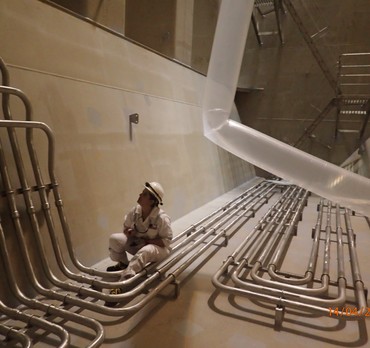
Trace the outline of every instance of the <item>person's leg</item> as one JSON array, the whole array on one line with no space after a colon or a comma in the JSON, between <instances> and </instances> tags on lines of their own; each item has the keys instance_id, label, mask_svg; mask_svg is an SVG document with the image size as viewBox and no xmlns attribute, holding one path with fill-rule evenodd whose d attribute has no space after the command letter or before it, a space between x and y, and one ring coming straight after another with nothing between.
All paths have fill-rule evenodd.
<instances>
[{"instance_id":1,"label":"person's leg","mask_svg":"<svg viewBox=\"0 0 370 348\"><path fill-rule=\"evenodd\" d=\"M118 262L116 265L108 267L106 271L117 271L125 269L129 263L127 252L132 255L136 255L137 251L145 245L142 239L133 237L128 237L123 233L115 233L110 236L109 241L109 246L110 258L114 261Z\"/></svg>"},{"instance_id":2,"label":"person's leg","mask_svg":"<svg viewBox=\"0 0 370 348\"><path fill-rule=\"evenodd\" d=\"M110 236L109 241L109 251L111 260L118 262L116 265L110 266L107 269L107 271L118 271L126 268L129 262L127 256L126 249L127 241L128 239L124 233L115 233Z\"/></svg>"},{"instance_id":3,"label":"person's leg","mask_svg":"<svg viewBox=\"0 0 370 348\"><path fill-rule=\"evenodd\" d=\"M126 279L133 276L137 273L141 271L148 263L154 262L158 262L162 260L169 255L169 251L165 248L157 246L152 244L148 244L138 250L136 254L132 258L129 263L127 268L122 272L121 280Z\"/></svg>"}]
</instances>

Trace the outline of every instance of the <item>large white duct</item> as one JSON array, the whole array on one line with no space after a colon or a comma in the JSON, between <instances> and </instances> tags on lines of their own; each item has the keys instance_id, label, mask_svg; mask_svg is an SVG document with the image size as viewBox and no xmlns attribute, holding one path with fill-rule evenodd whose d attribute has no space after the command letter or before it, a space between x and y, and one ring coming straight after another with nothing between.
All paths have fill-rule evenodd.
<instances>
[{"instance_id":1,"label":"large white duct","mask_svg":"<svg viewBox=\"0 0 370 348\"><path fill-rule=\"evenodd\" d=\"M233 104L250 21L254 3L254 0L222 0L209 66L205 88L203 104L203 113L204 135L216 144L237 156L265 170L330 200L370 217L370 180L306 153L230 119L229 119Z\"/></svg>"}]
</instances>

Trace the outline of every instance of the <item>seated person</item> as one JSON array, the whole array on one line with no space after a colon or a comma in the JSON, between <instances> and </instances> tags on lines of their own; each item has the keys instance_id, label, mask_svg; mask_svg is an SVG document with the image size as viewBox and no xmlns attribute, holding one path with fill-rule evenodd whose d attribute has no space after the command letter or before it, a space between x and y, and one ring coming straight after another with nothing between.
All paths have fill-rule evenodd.
<instances>
[{"instance_id":1,"label":"seated person","mask_svg":"<svg viewBox=\"0 0 370 348\"><path fill-rule=\"evenodd\" d=\"M144 268L148 263L161 261L170 254L171 250L170 244L172 237L171 221L168 215L158 206L162 204L164 193L162 186L156 182L146 182L144 188L137 201L138 204L129 211L124 220L123 232L110 235L109 244L110 258L114 261L118 262L116 265L108 267L107 270L109 272L122 270L121 280L127 279L133 276ZM128 262L127 252L134 256Z\"/></svg>"}]
</instances>

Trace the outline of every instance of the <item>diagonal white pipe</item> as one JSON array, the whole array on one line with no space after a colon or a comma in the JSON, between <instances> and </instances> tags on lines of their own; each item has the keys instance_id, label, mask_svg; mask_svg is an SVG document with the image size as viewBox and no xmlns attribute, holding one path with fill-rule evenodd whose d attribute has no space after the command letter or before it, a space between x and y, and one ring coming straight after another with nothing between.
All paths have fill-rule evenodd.
<instances>
[{"instance_id":1,"label":"diagonal white pipe","mask_svg":"<svg viewBox=\"0 0 370 348\"><path fill-rule=\"evenodd\" d=\"M253 0L222 0L214 40L205 87L203 103L203 115L204 135L213 142L228 151L252 164L319 195L365 215L370 216L370 180L306 153L230 119L236 89L254 2Z\"/></svg>"}]
</instances>

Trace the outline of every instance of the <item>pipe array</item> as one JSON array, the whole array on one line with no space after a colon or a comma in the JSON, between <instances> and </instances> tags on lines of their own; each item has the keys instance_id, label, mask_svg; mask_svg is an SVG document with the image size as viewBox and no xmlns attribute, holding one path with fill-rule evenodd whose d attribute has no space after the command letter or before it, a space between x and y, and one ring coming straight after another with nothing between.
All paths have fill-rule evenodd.
<instances>
[{"instance_id":1,"label":"pipe array","mask_svg":"<svg viewBox=\"0 0 370 348\"><path fill-rule=\"evenodd\" d=\"M1 195L9 212L10 228L0 216L0 241L1 261L6 272L5 282L16 300L21 304L20 308L13 308L0 301L0 313L10 319L16 319L32 327L39 327L59 338L59 347L68 347L71 337L63 324L52 323L52 318L62 318L64 322L75 322L94 333L87 347L99 347L104 341L104 328L98 321L80 313L66 310L65 306L75 306L80 309L112 316L129 317L145 307L166 288L172 284L175 288L175 296L179 295L179 281L181 275L196 261L206 257L210 248L220 248L219 241L225 246L238 228L248 221L282 189L281 198L272 205L244 241L228 259L212 279L214 285L221 290L234 294L274 303L279 307L291 307L327 315L329 310L325 305L338 306L345 304L347 283L343 258L343 228L341 224L339 205L335 207L338 264L337 297L329 299L317 296L326 296L330 283L330 266L332 225L332 204L320 203L317 222L314 231L311 253L305 275L285 275L279 268L290 241L297 234L297 226L308 198L308 191L292 185L282 185L277 181L261 180L243 193L172 238L172 254L160 263L148 265L144 270L128 280L119 281L120 272L105 272L83 265L78 259L74 251L71 234L54 168L55 157L55 142L53 132L45 123L32 121L32 106L23 91L9 86L9 77L4 62L0 59L4 87L0 86L3 112L5 120L0 120L0 128L6 129L9 146L3 145L3 136L0 142L0 163L2 190ZM359 269L349 211L345 210L345 222L356 296L360 308L366 308L366 297ZM19 260L27 276L27 286L46 300L45 302L38 297L30 297L18 282L7 244L8 235L15 235L19 249ZM44 171L38 157L38 150L33 141L35 132L41 132L46 138L48 147L46 165L48 179L43 179ZM19 341L23 346L30 346L32 340L25 334L18 332L5 323L0 323L0 333L6 337ZM17 96L25 106L25 121L13 120L9 104L9 95ZM321 238L324 233L324 259L320 287L310 287L317 281L314 277ZM235 268L231 276L234 286L225 285L218 279L231 265ZM35 243L36 261L29 248L26 237L30 232ZM117 287L123 288L123 293L116 295L108 294L105 290ZM51 243L53 262L46 250L46 242ZM104 301L120 303L117 307L105 307ZM68 252L66 257L62 251L60 237ZM242 274L247 269L251 279L244 279ZM33 315L24 312L24 307L39 314ZM44 227L39 224L40 212L45 222ZM48 199L51 190L56 207ZM26 144L26 152L19 143L20 139ZM271 280L261 276L261 272L270 275ZM69 267L70 263L76 268L77 272ZM355 318L346 314L345 318ZM326 225L323 231L323 220Z\"/></svg>"},{"instance_id":2,"label":"pipe array","mask_svg":"<svg viewBox=\"0 0 370 348\"><path fill-rule=\"evenodd\" d=\"M170 261L166 260L165 266L158 265L155 273L140 285L140 290L159 277L174 265L202 243L223 224L242 211L248 211L252 217L255 210L261 205L266 203L276 184L269 184L263 183L256 187L252 188L245 193L245 197L238 198L233 202L228 203L225 207L217 211L218 216L214 217L215 214L211 214L212 219L196 229L194 224L191 228L196 230L189 232L189 229L185 231L179 236L184 237L186 231L187 237L181 241L175 244L173 248L174 252L171 256ZM50 281L54 284L68 291L74 291L80 295L93 297L107 301L112 300L112 296L78 284L78 285L59 280L52 274L47 261L41 235L34 214L33 204L27 194L29 213L34 220L35 235L44 271ZM32 279L35 287L45 295L52 296L62 300L61 296L41 288L36 281L35 271L31 268L32 264L26 245L21 228L15 201L15 189L9 186L10 179L4 161L4 154L0 150L0 163L3 169L3 178L6 180L9 204L12 209L18 238L21 242L21 252L23 256L27 261L26 264L29 274L33 275ZM82 276L78 279L85 280L86 284L103 287L124 286L134 281L147 272L150 268L144 271L129 281L113 282L94 280ZM39 127L38 123L15 121L2 121L0 125L7 125L13 127ZM132 297L138 294L136 289L124 293L116 298L119 300ZM83 303L80 299L71 299L67 295L62 301L79 306ZM216 238L225 237L225 228ZM103 308L104 313L111 313L111 309ZM242 214L236 217L233 223L243 217ZM222 220L216 226L210 227L215 224L218 220ZM30 191L29 187L22 189L22 191ZM88 308L93 309L97 306L93 304ZM41 129L48 131L48 128L42 127ZM108 273L107 276L112 276L112 273ZM180 249L180 254L175 252ZM204 218L200 222L205 223ZM197 241L194 237L198 237Z\"/></svg>"},{"instance_id":3,"label":"pipe array","mask_svg":"<svg viewBox=\"0 0 370 348\"><path fill-rule=\"evenodd\" d=\"M349 210L341 208L338 204L333 207L331 202L320 201L317 220L312 237L312 245L307 268L304 274L285 273L279 270L278 265L282 264L283 256L288 248L289 240L294 237L293 231L296 229L302 209L302 204L307 198L307 192L300 191L297 196L287 190L280 200L265 215L239 246L225 261L213 277L212 282L217 289L232 294L259 300L276 305L275 326L280 328L285 308L291 308L336 318L351 320L362 320L365 316L367 305L365 289L360 273ZM345 271L345 236L348 240L348 252L350 256L354 293L356 300L356 307L346 305L349 301L346 292L352 288L348 285L348 276ZM335 254L337 259L336 280L331 280L330 262L333 252L330 247L334 242L337 248ZM323 244L322 261L323 265L320 280L314 278L317 261L319 256L319 243ZM337 296L329 295L329 286L337 288ZM222 280L227 272L232 283L225 284ZM346 225L344 229L342 223L343 217ZM321 283L321 286L315 287L315 283ZM270 212L277 209L277 214ZM336 220L333 222L333 214ZM262 247L262 251L256 250Z\"/></svg>"},{"instance_id":4,"label":"pipe array","mask_svg":"<svg viewBox=\"0 0 370 348\"><path fill-rule=\"evenodd\" d=\"M98 321L82 314L66 310L65 306L75 307L105 315L130 317L146 306L164 289L170 285L175 285L175 296L179 294L179 279L189 266L206 255L210 248L220 248L219 241L225 245L238 227L246 222L280 190L279 183L262 180L237 197L180 233L172 240L172 254L160 263L149 265L141 272L129 280L119 281L120 272L110 272L100 271L82 264L75 255L70 231L54 169L55 138L52 131L45 123L32 121L32 107L27 97L21 90L8 86L9 78L4 63L0 60L4 86L0 86L4 119L0 121L0 127L6 130L8 138L2 136L0 143L0 161L2 188L1 196L9 210L6 223L0 218L0 242L1 260L6 271L6 284L17 301L24 307L41 313L32 325L46 325L44 317L63 318L66 323L75 322L94 333L87 347L99 347L104 340L104 329ZM8 236L16 238L19 249L18 261L25 270L27 289L23 289L16 277L16 271L7 243ZM25 114L24 120L13 120L8 100L11 95L21 100L24 106ZM35 132L45 136L47 143L47 163L39 162L38 149L34 142ZM44 330L60 335L61 346L69 345L69 336L62 324L48 323ZM125 289L121 295L111 295L104 290L118 287ZM52 301L53 305L28 295L30 289L47 301ZM26 236L31 234L35 249L30 250ZM112 302L119 302L119 306L111 308L103 305L105 301ZM4 305L6 316L11 317L12 309ZM47 252L47 242L52 246L52 256ZM67 256L62 252L61 239L67 250ZM50 202L49 195L51 190L55 205ZM45 172L43 165L47 168L47 181L43 177ZM41 216L45 223L42 227L39 222ZM77 272L69 268L71 264L77 268Z\"/></svg>"},{"instance_id":5,"label":"pipe array","mask_svg":"<svg viewBox=\"0 0 370 348\"><path fill-rule=\"evenodd\" d=\"M175 237L173 243L174 252L169 258L156 265L151 265L131 280L119 282L77 275L82 282L60 280L50 271L40 232L36 223L32 224L45 274L52 284L68 293L64 293L43 287L37 279L23 236L15 197L16 193L31 192L32 188L28 186L18 189L12 187L2 146L0 146L0 158L1 172L8 202L27 271L32 286L45 297L58 300L63 304L73 305L100 313L115 316L131 315L144 307L166 287L171 284L177 285L177 277L221 238L227 243L228 232L238 221L250 219L260 207L268 202L279 186L276 182L263 181L190 227ZM216 275L212 281L215 285L225 291L271 302L281 307L293 307L327 314L328 310L324 305L340 306L345 304L346 279L344 274L342 228L339 217L340 207L336 206L336 230L338 241L338 297L331 300L313 297L322 294L326 294L330 281L329 275L332 208L330 202L326 206L326 225L322 228L324 203L320 202L317 221L314 232L311 254L305 275L285 277L277 270L289 242L296 232L297 225L308 196L308 192L287 184L280 200L274 204L256 226L253 233L249 234L245 240L228 260L219 275L233 263L241 250L249 244L248 251L238 262L238 266L231 277L238 288L221 285ZM1 227L0 232L3 262L7 270L9 284L19 301L28 306L81 323L95 330L97 336L90 346L99 346L103 340L103 329L92 320L87 320L82 316L71 314L53 306L47 307L34 299L27 298L16 285L16 280L11 276L12 272L3 231ZM366 302L363 283L359 274L349 214L347 211L345 218L355 278L356 296L362 309L366 307ZM313 282L321 233L325 233L323 270L321 278L322 286L317 288L297 286ZM50 128L40 122L7 120L0 122L0 126L15 129L19 127L46 132L48 139L53 139ZM113 286L128 287L132 289L118 295L109 295L99 290ZM107 301L113 300L124 303L124 307L110 308L105 307L99 302L85 300L86 297ZM35 209L30 195L26 194L25 200L28 207L28 215L34 219ZM240 273L245 267L250 268L250 273L255 285L240 278ZM270 280L262 278L258 273L266 263L269 275L273 275ZM133 283L144 277L144 280L132 288ZM151 291L143 296L144 291L151 286ZM50 232L57 242L55 230ZM263 251L258 250L260 245L264 246ZM356 318L346 314L344 318ZM54 145L49 145L50 152ZM44 206L51 206L44 201ZM116 275L107 274L110 278ZM271 259L266 258L271 253Z\"/></svg>"},{"instance_id":6,"label":"pipe array","mask_svg":"<svg viewBox=\"0 0 370 348\"><path fill-rule=\"evenodd\" d=\"M45 250L35 216L35 211L32 199L29 194L32 189L28 185L19 190L11 186L11 182L3 148L0 145L0 162L2 178L5 188L5 193L11 212L12 218L27 272L31 284L39 293L48 298L59 300L63 304L75 305L84 309L88 309L104 314L121 316L134 313L142 308L162 290L168 285L174 283L180 274L218 240L228 238L227 232L240 220L245 221L254 216L255 211L268 202L277 187L275 183L262 182L251 188L235 199L189 228L175 238L174 252L170 257L155 267L151 266L143 272L148 272L148 277L135 288L120 295L114 296L88 287L84 284L59 280L51 271L48 266ZM8 275L10 287L19 301L30 307L43 310L49 314L53 313L69 320L75 320L89 327L95 327L97 335L96 340L90 346L99 345L103 339L102 329L92 320L88 321L84 317L69 313L52 306L45 308L41 302L27 298L16 285L7 248L3 228L0 229L1 252L4 264ZM49 280L60 288L73 293L63 294L56 290L44 288L38 280L25 240L16 201L16 192L27 192L25 198L28 214L31 219L35 237L44 272ZM135 303L118 308L109 308L91 301L84 300L80 297L92 297L96 299L121 301L139 296L148 285L161 278L165 278L146 295ZM13 130L18 127L30 129L40 129L46 133L51 132L49 128L43 124L37 122L8 120L0 122L0 126L7 127ZM121 282L107 282L94 280L94 285L107 286L124 286L127 281ZM171 270L180 261L184 262L177 269ZM53 138L48 134L49 139ZM25 177L21 177L22 182ZM169 275L164 275L170 271ZM9 133L13 136L13 132Z\"/></svg>"}]
</instances>

